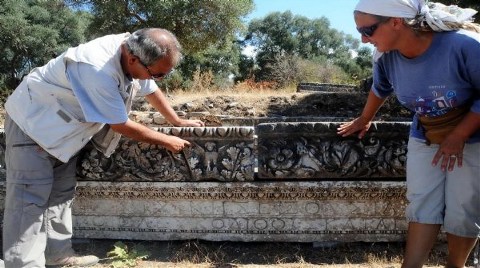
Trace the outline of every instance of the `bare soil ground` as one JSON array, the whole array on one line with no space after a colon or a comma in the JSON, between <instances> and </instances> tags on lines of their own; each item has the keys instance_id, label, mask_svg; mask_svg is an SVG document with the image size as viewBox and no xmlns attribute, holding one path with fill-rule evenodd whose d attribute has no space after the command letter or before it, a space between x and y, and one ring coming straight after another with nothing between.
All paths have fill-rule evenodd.
<instances>
[{"instance_id":1,"label":"bare soil ground","mask_svg":"<svg viewBox=\"0 0 480 268\"><path fill-rule=\"evenodd\" d=\"M263 267L300 268L315 267L338 268L342 267L353 268L364 268L368 267L377 268L400 268L402 259L404 243L400 242L394 243L365 243L361 242L333 244L307 243L222 242L215 242L194 240L190 241L123 241L132 249L138 247L144 247L150 256L145 260L138 261L135 267L213 267L218 268L239 267L244 268ZM103 259L95 267L99 268L112 267L112 260L106 258L107 252L113 250L113 244L117 241L107 240L85 240L75 244L76 250L80 253L88 254L93 252ZM446 245L439 241L433 250L425 267L441 267L446 255Z\"/></svg>"},{"instance_id":2,"label":"bare soil ground","mask_svg":"<svg viewBox=\"0 0 480 268\"><path fill-rule=\"evenodd\" d=\"M188 93L180 93L173 95L168 95L169 103L173 106L174 110L189 113L202 113L217 116L240 117L277 117L281 116L290 117L340 117L352 119L360 114L367 97L365 93L352 94L351 92L297 92L277 91L267 90L269 91L237 92L212 92ZM379 112L378 120L393 120L396 118L409 118L410 114L406 109L400 106L394 98L389 98ZM134 110L141 111L153 111L152 107L141 101L137 101L134 106ZM219 122L210 122L211 117L205 117L206 124L212 123L214 125Z\"/></svg>"},{"instance_id":3,"label":"bare soil ground","mask_svg":"<svg viewBox=\"0 0 480 268\"><path fill-rule=\"evenodd\" d=\"M215 126L221 124L217 119L222 116L233 117L338 117L352 119L360 114L367 97L366 93L351 94L351 92L296 92L292 89L282 90L283 91L264 90L238 91L210 91L206 90L201 92L178 92L167 96L168 101L175 111L183 112L187 114L197 114L196 117L204 120L207 126ZM410 113L398 104L394 97L390 97L379 111L377 120L393 120L397 118L410 118ZM132 108L133 111L150 112L156 111L142 98L137 98ZM3 126L4 116L3 105L0 105L0 126Z\"/></svg>"}]
</instances>

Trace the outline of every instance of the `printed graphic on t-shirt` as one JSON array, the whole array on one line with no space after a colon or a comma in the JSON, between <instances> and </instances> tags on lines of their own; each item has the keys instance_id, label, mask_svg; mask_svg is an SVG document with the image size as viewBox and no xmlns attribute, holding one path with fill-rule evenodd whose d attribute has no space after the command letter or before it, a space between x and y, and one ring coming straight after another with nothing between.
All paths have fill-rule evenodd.
<instances>
[{"instance_id":1,"label":"printed graphic on t-shirt","mask_svg":"<svg viewBox=\"0 0 480 268\"><path fill-rule=\"evenodd\" d=\"M456 93L454 90L450 90L441 92L434 90L430 96L422 96L417 98L415 102L415 109L416 113L422 116L426 115L429 116L437 116L442 115L449 111L451 108L456 107L458 102Z\"/></svg>"}]
</instances>

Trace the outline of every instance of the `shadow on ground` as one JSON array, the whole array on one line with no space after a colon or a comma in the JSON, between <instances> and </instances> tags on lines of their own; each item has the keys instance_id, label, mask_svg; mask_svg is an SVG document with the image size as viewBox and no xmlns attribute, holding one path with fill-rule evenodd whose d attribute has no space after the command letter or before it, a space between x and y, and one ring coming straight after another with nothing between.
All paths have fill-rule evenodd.
<instances>
[{"instance_id":1,"label":"shadow on ground","mask_svg":"<svg viewBox=\"0 0 480 268\"><path fill-rule=\"evenodd\" d=\"M334 92L332 93L310 93L303 96L299 95L294 101L286 101L287 98L272 98L271 103L268 108L269 115L296 116L313 116L336 117L348 118L353 119L360 115L368 95L348 92ZM385 120L393 120L397 118L405 118L410 120L412 113L398 103L397 99L391 96L385 102L377 114L378 119Z\"/></svg>"},{"instance_id":2,"label":"shadow on ground","mask_svg":"<svg viewBox=\"0 0 480 268\"><path fill-rule=\"evenodd\" d=\"M272 265L290 263L319 265L336 264L377 264L400 263L402 258L404 243L365 243L361 242L349 243L301 243L231 242L216 242L196 240L188 241L122 241L131 249L138 247L144 247L149 254L148 261L163 263L189 263L193 265L197 263L209 263L214 267L227 267L231 264L242 265ZM82 254L95 254L101 258L105 258L108 251L112 250L117 240L76 240L75 249ZM444 243L439 243L431 253L427 266L438 266L445 260L446 250ZM105 260L104 265L109 263Z\"/></svg>"}]
</instances>

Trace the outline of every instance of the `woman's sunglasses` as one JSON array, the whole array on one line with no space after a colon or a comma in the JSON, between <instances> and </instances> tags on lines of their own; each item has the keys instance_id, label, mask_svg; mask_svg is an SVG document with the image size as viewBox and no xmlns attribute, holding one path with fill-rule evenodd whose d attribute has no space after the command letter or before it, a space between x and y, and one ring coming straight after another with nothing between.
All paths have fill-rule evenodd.
<instances>
[{"instance_id":1,"label":"woman's sunglasses","mask_svg":"<svg viewBox=\"0 0 480 268\"><path fill-rule=\"evenodd\" d=\"M379 26L381 24L385 22L386 21L378 21L378 22L370 26L363 27L357 28L357 30L362 36L369 37L373 36L373 35Z\"/></svg>"}]
</instances>

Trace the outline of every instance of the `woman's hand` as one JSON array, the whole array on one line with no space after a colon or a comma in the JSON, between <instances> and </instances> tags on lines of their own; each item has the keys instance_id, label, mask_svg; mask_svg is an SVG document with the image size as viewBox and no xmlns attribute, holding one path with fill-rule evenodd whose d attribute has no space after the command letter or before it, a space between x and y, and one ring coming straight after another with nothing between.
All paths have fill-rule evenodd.
<instances>
[{"instance_id":1,"label":"woman's hand","mask_svg":"<svg viewBox=\"0 0 480 268\"><path fill-rule=\"evenodd\" d=\"M463 151L465 143L464 139L452 133L452 134L448 135L445 139L441 144L434 157L432 161L432 165L435 166L440 162L441 168L444 172L448 169L448 171L453 171L456 162L458 167L462 167L463 161Z\"/></svg>"},{"instance_id":2,"label":"woman's hand","mask_svg":"<svg viewBox=\"0 0 480 268\"><path fill-rule=\"evenodd\" d=\"M453 171L456 162L458 168L462 167L463 161L463 152L465 144L469 137L479 129L480 129L480 114L473 112L469 112L460 123L445 139L440 145L440 146L432 161L432 165L435 166L440 162L441 168L445 172L448 167L448 171Z\"/></svg>"},{"instance_id":3,"label":"woman's hand","mask_svg":"<svg viewBox=\"0 0 480 268\"><path fill-rule=\"evenodd\" d=\"M364 137L366 133L369 129L371 125L371 121L367 120L362 117L359 117L351 121L341 124L339 128L337 128L337 134L342 135L340 136L345 137L353 134L358 132L358 138L360 139Z\"/></svg>"}]
</instances>

